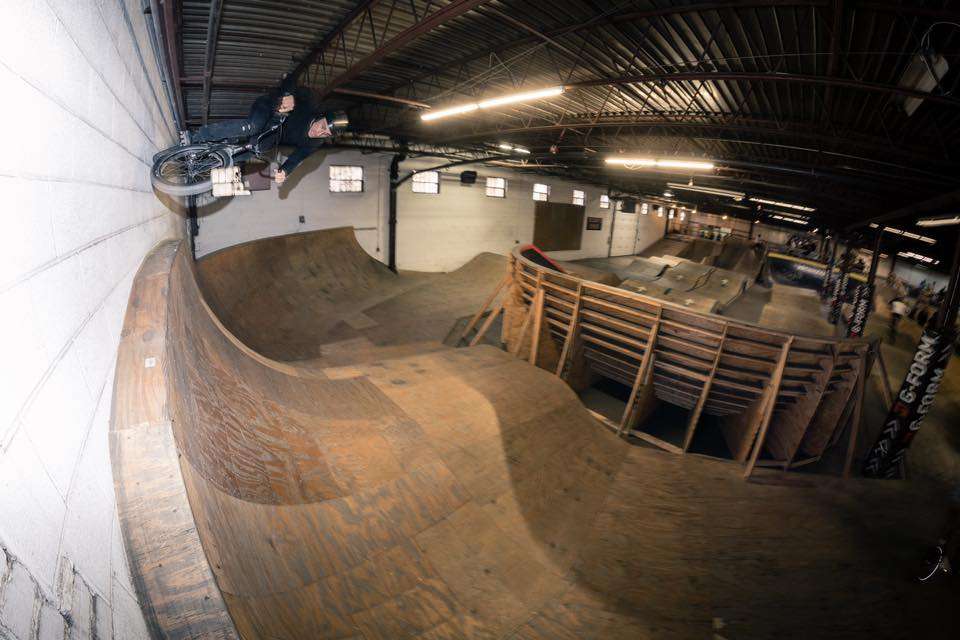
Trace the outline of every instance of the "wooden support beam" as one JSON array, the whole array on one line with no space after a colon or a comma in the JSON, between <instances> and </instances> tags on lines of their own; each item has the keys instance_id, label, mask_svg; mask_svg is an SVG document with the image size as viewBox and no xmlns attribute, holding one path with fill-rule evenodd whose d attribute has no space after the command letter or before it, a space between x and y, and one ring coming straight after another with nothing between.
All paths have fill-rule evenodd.
<instances>
[{"instance_id":1,"label":"wooden support beam","mask_svg":"<svg viewBox=\"0 0 960 640\"><path fill-rule=\"evenodd\" d=\"M545 293L543 288L539 288L535 297L531 311L533 318L533 329L531 347L528 362L536 367L538 357L543 323Z\"/></svg>"},{"instance_id":2,"label":"wooden support beam","mask_svg":"<svg viewBox=\"0 0 960 640\"><path fill-rule=\"evenodd\" d=\"M865 394L865 380L867 372L867 359L869 355L865 353L861 359L855 391L853 411L851 417L850 432L843 471L843 478L849 478L853 463L862 415L862 410Z\"/></svg>"},{"instance_id":3,"label":"wooden support beam","mask_svg":"<svg viewBox=\"0 0 960 640\"><path fill-rule=\"evenodd\" d=\"M654 323L634 381L628 401L621 419L617 434L621 435L625 430L629 433L632 429L632 423L635 413L634 409L638 394L643 386L648 385L653 369L654 350L655 350L662 312L662 307Z\"/></svg>"},{"instance_id":4,"label":"wooden support beam","mask_svg":"<svg viewBox=\"0 0 960 640\"><path fill-rule=\"evenodd\" d=\"M476 346L480 342L495 320L504 309L504 301L500 300L496 305L472 340L470 341L469 346Z\"/></svg>"},{"instance_id":5,"label":"wooden support beam","mask_svg":"<svg viewBox=\"0 0 960 640\"><path fill-rule=\"evenodd\" d=\"M574 343L578 329L578 321L581 309L583 285L581 282L577 287L574 305L560 357L555 373L556 376L563 378L563 374L567 364L568 358L571 357Z\"/></svg>"},{"instance_id":6,"label":"wooden support beam","mask_svg":"<svg viewBox=\"0 0 960 640\"><path fill-rule=\"evenodd\" d=\"M470 331L472 331L481 318L483 314L500 293L512 280L512 276L508 272L500 281L494 290L485 300L482 306L474 315L467 324L463 330L457 341L457 345L466 338Z\"/></svg>"},{"instance_id":7,"label":"wooden support beam","mask_svg":"<svg viewBox=\"0 0 960 640\"><path fill-rule=\"evenodd\" d=\"M724 327L713 364L709 374L708 378L704 384L696 405L691 412L688 422L683 442L682 448L683 454L688 451L695 433L699 420L707 399L710 393L714 378L717 371L723 350L729 325L728 323Z\"/></svg>"},{"instance_id":8,"label":"wooden support beam","mask_svg":"<svg viewBox=\"0 0 960 640\"><path fill-rule=\"evenodd\" d=\"M775 407L776 401L790 349L795 338L791 335L783 345L778 363L767 389L767 393L764 398L764 406L761 416L760 426L753 449L744 474L745 479L751 475L764 444Z\"/></svg>"},{"instance_id":9,"label":"wooden support beam","mask_svg":"<svg viewBox=\"0 0 960 640\"><path fill-rule=\"evenodd\" d=\"M836 345L830 345L832 354L832 357L829 365L821 377L822 382L818 384L819 392L819 397L815 400L818 410L823 399L834 371L837 367L839 352ZM805 420L805 426L802 433L798 435L797 439L792 448L789 456L785 461L783 469L785 472L793 466L795 458L814 419L810 418Z\"/></svg>"}]
</instances>

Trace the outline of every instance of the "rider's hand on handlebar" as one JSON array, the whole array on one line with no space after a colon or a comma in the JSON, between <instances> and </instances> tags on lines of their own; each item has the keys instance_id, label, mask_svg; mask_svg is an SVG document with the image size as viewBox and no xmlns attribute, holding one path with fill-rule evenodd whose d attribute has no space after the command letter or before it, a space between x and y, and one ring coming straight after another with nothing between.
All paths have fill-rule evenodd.
<instances>
[{"instance_id":1,"label":"rider's hand on handlebar","mask_svg":"<svg viewBox=\"0 0 960 640\"><path fill-rule=\"evenodd\" d=\"M278 169L275 174L275 180L278 186L282 185L285 181L287 176L285 171L281 169Z\"/></svg>"},{"instance_id":2,"label":"rider's hand on handlebar","mask_svg":"<svg viewBox=\"0 0 960 640\"><path fill-rule=\"evenodd\" d=\"M281 100L280 104L276 112L280 114L285 114L289 113L294 109L295 105L295 101L294 96L289 94L283 96Z\"/></svg>"}]
</instances>

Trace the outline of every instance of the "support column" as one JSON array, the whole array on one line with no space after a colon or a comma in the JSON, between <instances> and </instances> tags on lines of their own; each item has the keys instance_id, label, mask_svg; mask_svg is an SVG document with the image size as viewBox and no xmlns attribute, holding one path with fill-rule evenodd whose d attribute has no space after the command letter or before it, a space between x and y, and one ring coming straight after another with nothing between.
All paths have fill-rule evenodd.
<instances>
[{"instance_id":1,"label":"support column","mask_svg":"<svg viewBox=\"0 0 960 640\"><path fill-rule=\"evenodd\" d=\"M881 242L884 228L881 224L877 229L877 233L873 249L870 266L867 278L867 282L858 286L853 306L851 321L848 327L847 337L859 337L863 336L874 298L876 273L879 265Z\"/></svg>"},{"instance_id":2,"label":"support column","mask_svg":"<svg viewBox=\"0 0 960 640\"><path fill-rule=\"evenodd\" d=\"M396 257L397 235L397 190L399 183L399 166L402 161L406 159L405 151L394 155L391 161L389 173L389 193L388 216L388 268L395 273L397 272Z\"/></svg>"},{"instance_id":3,"label":"support column","mask_svg":"<svg viewBox=\"0 0 960 640\"><path fill-rule=\"evenodd\" d=\"M960 299L958 284L960 277L960 237L958 237L953 259L950 279L947 291L933 327L924 330L908 372L885 419L883 430L864 461L863 476L877 478L895 478L900 476L902 462L910 445L932 405L953 351L954 331Z\"/></svg>"},{"instance_id":4,"label":"support column","mask_svg":"<svg viewBox=\"0 0 960 640\"><path fill-rule=\"evenodd\" d=\"M751 219L748 234L748 240L752 240L753 238L754 229L755 221Z\"/></svg>"}]
</instances>

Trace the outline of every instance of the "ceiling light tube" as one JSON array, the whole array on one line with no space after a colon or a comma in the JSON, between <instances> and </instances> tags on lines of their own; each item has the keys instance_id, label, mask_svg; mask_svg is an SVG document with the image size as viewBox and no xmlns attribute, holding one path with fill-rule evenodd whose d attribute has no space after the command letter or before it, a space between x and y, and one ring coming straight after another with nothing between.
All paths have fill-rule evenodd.
<instances>
[{"instance_id":1,"label":"ceiling light tube","mask_svg":"<svg viewBox=\"0 0 960 640\"><path fill-rule=\"evenodd\" d=\"M929 218L925 218L917 220L916 225L920 227L931 227L946 226L960 224L960 215L953 215L949 216Z\"/></svg>"},{"instance_id":2,"label":"ceiling light tube","mask_svg":"<svg viewBox=\"0 0 960 640\"><path fill-rule=\"evenodd\" d=\"M556 86L547 88L518 93L494 98L483 100L478 103L479 109L486 109L521 102L526 102L545 98L558 96L564 92L563 86Z\"/></svg>"},{"instance_id":3,"label":"ceiling light tube","mask_svg":"<svg viewBox=\"0 0 960 640\"><path fill-rule=\"evenodd\" d=\"M792 209L809 212L813 212L817 210L811 207L795 204L772 200L762 198L750 197L749 200L756 203L769 205Z\"/></svg>"},{"instance_id":4,"label":"ceiling light tube","mask_svg":"<svg viewBox=\"0 0 960 640\"><path fill-rule=\"evenodd\" d=\"M777 214L768 214L773 219L779 220L805 226L810 223L806 220L788 217Z\"/></svg>"},{"instance_id":5,"label":"ceiling light tube","mask_svg":"<svg viewBox=\"0 0 960 640\"><path fill-rule=\"evenodd\" d=\"M624 166L629 169L646 168L680 169L691 170L712 170L715 166L714 162L706 161L695 161L663 159L615 156L617 157L607 157L605 161L608 165Z\"/></svg>"},{"instance_id":6,"label":"ceiling light tube","mask_svg":"<svg viewBox=\"0 0 960 640\"><path fill-rule=\"evenodd\" d=\"M430 111L421 115L421 119L424 121L430 121L446 117L468 113L478 110L479 108L478 103L468 103L443 109Z\"/></svg>"},{"instance_id":7,"label":"ceiling light tube","mask_svg":"<svg viewBox=\"0 0 960 640\"><path fill-rule=\"evenodd\" d=\"M471 102L442 109L429 110L421 115L421 120L427 122L442 118L469 113L483 109L488 109L509 104L531 101L561 95L565 91L561 85L547 88L507 95L475 102Z\"/></svg>"},{"instance_id":8,"label":"ceiling light tube","mask_svg":"<svg viewBox=\"0 0 960 640\"><path fill-rule=\"evenodd\" d=\"M668 182L666 186L672 189L677 189L691 191L713 195L729 197L737 200L741 200L745 197L745 193L729 190L684 183L680 183Z\"/></svg>"},{"instance_id":9,"label":"ceiling light tube","mask_svg":"<svg viewBox=\"0 0 960 640\"><path fill-rule=\"evenodd\" d=\"M936 239L929 237L906 231L893 227L885 226L882 231L927 243L932 245L937 243ZM871 223L869 226L874 229L879 228L879 225L875 223ZM960 222L960 217L958 217L958 222Z\"/></svg>"}]
</instances>

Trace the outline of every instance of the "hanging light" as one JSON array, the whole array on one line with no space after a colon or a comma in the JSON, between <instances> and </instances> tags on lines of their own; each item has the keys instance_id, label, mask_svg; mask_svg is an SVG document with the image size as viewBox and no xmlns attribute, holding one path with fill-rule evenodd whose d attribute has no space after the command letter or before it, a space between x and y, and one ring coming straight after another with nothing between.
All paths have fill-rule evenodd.
<instances>
[{"instance_id":1,"label":"hanging light","mask_svg":"<svg viewBox=\"0 0 960 640\"><path fill-rule=\"evenodd\" d=\"M447 117L469 113L479 110L488 109L515 103L528 102L560 95L565 91L562 86L555 86L492 98L476 102L471 102L446 108L427 111L421 115L421 120L427 122Z\"/></svg>"}]
</instances>

